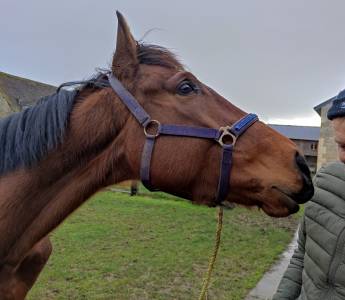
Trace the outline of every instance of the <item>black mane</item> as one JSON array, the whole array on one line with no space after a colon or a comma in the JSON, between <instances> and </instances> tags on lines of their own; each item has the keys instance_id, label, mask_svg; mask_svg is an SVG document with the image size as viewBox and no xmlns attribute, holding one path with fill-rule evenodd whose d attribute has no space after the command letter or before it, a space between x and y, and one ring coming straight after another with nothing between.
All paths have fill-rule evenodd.
<instances>
[{"instance_id":1,"label":"black mane","mask_svg":"<svg viewBox=\"0 0 345 300\"><path fill-rule=\"evenodd\" d=\"M0 175L9 172L19 167L29 167L46 155L48 151L56 147L61 142L66 126L69 115L77 92L73 91L60 90L51 96L44 97L34 106L25 109L21 112L15 113L7 117L0 119Z\"/></svg>"}]
</instances>

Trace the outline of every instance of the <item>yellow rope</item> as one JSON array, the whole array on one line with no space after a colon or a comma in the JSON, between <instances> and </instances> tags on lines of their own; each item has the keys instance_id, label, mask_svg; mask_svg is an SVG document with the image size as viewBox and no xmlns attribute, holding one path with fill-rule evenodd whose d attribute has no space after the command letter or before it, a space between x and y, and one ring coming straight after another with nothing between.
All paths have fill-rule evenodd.
<instances>
[{"instance_id":1,"label":"yellow rope","mask_svg":"<svg viewBox=\"0 0 345 300\"><path fill-rule=\"evenodd\" d=\"M208 269L203 280L203 282L200 294L198 300L207 300L207 294L211 277L214 266L217 256L220 244L222 227L223 223L223 208L219 206L218 215L218 219L216 235L215 246L212 254L209 260L209 262Z\"/></svg>"}]
</instances>

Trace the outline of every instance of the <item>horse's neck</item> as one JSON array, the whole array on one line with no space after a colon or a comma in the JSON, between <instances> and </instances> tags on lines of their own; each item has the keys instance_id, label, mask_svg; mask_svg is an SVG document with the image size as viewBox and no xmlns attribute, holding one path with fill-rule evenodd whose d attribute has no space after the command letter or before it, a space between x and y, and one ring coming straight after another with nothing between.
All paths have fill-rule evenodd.
<instances>
[{"instance_id":1,"label":"horse's neck","mask_svg":"<svg viewBox=\"0 0 345 300\"><path fill-rule=\"evenodd\" d=\"M114 107L115 103L98 103L97 108L92 103L92 99L88 99L76 107L72 114L69 128L65 142L58 150L51 154L36 167L29 170L20 170L0 179L0 235L2 240L0 250L0 264L4 260L8 263L15 264L25 252L29 250L34 244L52 230L93 194L103 187L127 179L132 175L128 173L128 166L121 145L117 140L118 131L123 121L120 117L114 121L114 114L120 116Z\"/></svg>"}]
</instances>

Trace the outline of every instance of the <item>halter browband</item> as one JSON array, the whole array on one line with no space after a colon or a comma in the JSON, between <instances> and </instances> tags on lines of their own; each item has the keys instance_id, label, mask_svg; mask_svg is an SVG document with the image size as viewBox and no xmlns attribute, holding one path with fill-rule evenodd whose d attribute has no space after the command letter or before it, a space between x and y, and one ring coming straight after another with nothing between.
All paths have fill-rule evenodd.
<instances>
[{"instance_id":1,"label":"halter browband","mask_svg":"<svg viewBox=\"0 0 345 300\"><path fill-rule=\"evenodd\" d=\"M230 184L230 175L232 164L232 155L234 146L238 137L242 135L250 126L258 120L257 114L248 114L235 123L231 126L220 127L219 129L166 124L162 124L158 121L152 119L133 96L121 83L121 82L111 74L108 77L110 85L125 105L143 128L146 140L142 154L141 161L140 175L142 183L151 191L158 191L151 186L150 179L150 168L152 155L156 139L161 135L180 136L209 139L218 142L223 149L220 169L220 173L216 196L216 200L217 204L221 204L225 199L228 193ZM230 143L225 139L231 139Z\"/></svg>"}]
</instances>

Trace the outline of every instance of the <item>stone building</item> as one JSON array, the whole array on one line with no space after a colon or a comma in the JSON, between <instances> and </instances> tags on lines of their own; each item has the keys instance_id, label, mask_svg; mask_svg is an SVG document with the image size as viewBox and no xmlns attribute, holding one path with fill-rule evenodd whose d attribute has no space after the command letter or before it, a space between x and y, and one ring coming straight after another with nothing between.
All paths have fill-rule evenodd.
<instances>
[{"instance_id":1,"label":"stone building","mask_svg":"<svg viewBox=\"0 0 345 300\"><path fill-rule=\"evenodd\" d=\"M56 87L49 85L15 76L6 73L0 72L0 118L8 114L13 112L22 110L24 108L33 104L42 97L54 93L56 89Z\"/></svg>"},{"instance_id":2,"label":"stone building","mask_svg":"<svg viewBox=\"0 0 345 300\"><path fill-rule=\"evenodd\" d=\"M309 167L313 175L315 174L317 169L318 151L318 144L320 133L320 127L305 126L283 125L269 124L269 126L290 139L297 145L299 149L304 155L307 161Z\"/></svg>"},{"instance_id":3,"label":"stone building","mask_svg":"<svg viewBox=\"0 0 345 300\"><path fill-rule=\"evenodd\" d=\"M327 118L327 113L332 104L332 101L336 98L334 97L314 107L314 110L320 115L321 119L320 139L319 140L318 153L317 168L319 168L326 163L337 160L337 146L334 140L334 135L332 127L330 122Z\"/></svg>"}]
</instances>

